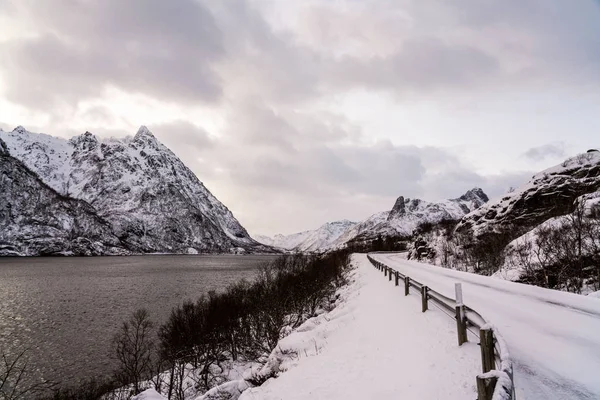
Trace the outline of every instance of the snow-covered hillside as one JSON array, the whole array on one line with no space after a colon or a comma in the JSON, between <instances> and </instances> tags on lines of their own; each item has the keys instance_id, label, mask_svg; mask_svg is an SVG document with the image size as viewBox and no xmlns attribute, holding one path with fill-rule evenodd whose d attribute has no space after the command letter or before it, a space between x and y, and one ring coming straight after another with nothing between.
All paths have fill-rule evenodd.
<instances>
[{"instance_id":1,"label":"snow-covered hillside","mask_svg":"<svg viewBox=\"0 0 600 400\"><path fill-rule=\"evenodd\" d=\"M68 140L30 132L20 126L11 132L0 131L0 137L6 144L11 155L21 161L47 185L60 195L86 201L94 208L99 216L109 222L115 235L133 251L146 252L206 252L271 251L266 247L253 240L228 209L209 192L195 175L166 147L156 139L146 127L141 127L135 136L118 139L102 140L88 132Z\"/></svg>"},{"instance_id":2,"label":"snow-covered hillside","mask_svg":"<svg viewBox=\"0 0 600 400\"><path fill-rule=\"evenodd\" d=\"M371 240L379 236L386 237L410 236L417 227L425 223L437 223L443 220L458 220L466 214L484 204L488 199L487 195L479 188L473 188L458 198L445 200L437 203L416 199L405 199L402 195L397 199L391 211L378 212L344 232L332 246L337 248L342 247L349 242L355 240Z\"/></svg>"},{"instance_id":3,"label":"snow-covered hillside","mask_svg":"<svg viewBox=\"0 0 600 400\"><path fill-rule=\"evenodd\" d=\"M340 236L356 225L356 223L348 220L344 220L327 223L315 230L311 231L306 231L289 235L276 235L272 238L265 236L256 236L255 239L262 243L284 249L303 252L309 252L325 250L331 248L334 243L336 243Z\"/></svg>"},{"instance_id":4,"label":"snow-covered hillside","mask_svg":"<svg viewBox=\"0 0 600 400\"><path fill-rule=\"evenodd\" d=\"M550 218L571 212L576 198L582 195L600 190L600 151L589 151L566 160L562 163L534 175L531 180L511 193L489 202L461 219L456 231L463 232L471 231L476 237L489 232L509 232L514 231L516 236L535 227Z\"/></svg>"},{"instance_id":5,"label":"snow-covered hillside","mask_svg":"<svg viewBox=\"0 0 600 400\"><path fill-rule=\"evenodd\" d=\"M0 256L29 255L69 254L84 255L123 254L128 252L123 244L113 233L108 222L97 215L95 209L84 201L62 196L42 182L37 175L19 160L11 156L4 142L0 138Z\"/></svg>"},{"instance_id":6,"label":"snow-covered hillside","mask_svg":"<svg viewBox=\"0 0 600 400\"><path fill-rule=\"evenodd\" d=\"M570 275L577 275L577 284L582 279L580 290L582 294L588 294L600 289L598 278L600 271L597 265L600 245L600 192L595 192L579 197L576 201L580 206L575 212L562 216L550 218L538 226L510 242L505 249L505 258L503 264L494 276L502 279L525 282L545 286L558 285ZM585 267L582 274L574 273L568 268L579 257L585 260Z\"/></svg>"},{"instance_id":7,"label":"snow-covered hillside","mask_svg":"<svg viewBox=\"0 0 600 400\"><path fill-rule=\"evenodd\" d=\"M487 195L479 188L473 188L458 198L445 200L440 202L429 202L418 199L410 199L400 196L390 211L379 212L358 223L346 220L328 223L313 231L307 231L289 235L277 235L272 238L264 236L256 236L257 240L262 243L294 251L324 251L342 248L352 241L372 240L378 237L409 237L417 227L425 223L437 223L444 220L458 220L488 201Z\"/></svg>"}]
</instances>

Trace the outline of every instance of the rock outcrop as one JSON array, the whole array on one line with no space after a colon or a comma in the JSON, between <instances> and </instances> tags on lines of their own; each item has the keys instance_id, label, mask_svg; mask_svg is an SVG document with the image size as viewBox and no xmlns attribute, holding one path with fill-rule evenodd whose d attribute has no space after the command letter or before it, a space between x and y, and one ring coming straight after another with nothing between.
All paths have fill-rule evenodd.
<instances>
[{"instance_id":1,"label":"rock outcrop","mask_svg":"<svg viewBox=\"0 0 600 400\"><path fill-rule=\"evenodd\" d=\"M463 217L456 228L458 232L470 233L478 237L490 233L513 234L514 238L539 225L550 218L571 213L574 208L574 201L580 196L600 190L600 152L592 151L568 159L561 164L534 175L530 181L521 187L497 200L487 203L476 210Z\"/></svg>"}]
</instances>

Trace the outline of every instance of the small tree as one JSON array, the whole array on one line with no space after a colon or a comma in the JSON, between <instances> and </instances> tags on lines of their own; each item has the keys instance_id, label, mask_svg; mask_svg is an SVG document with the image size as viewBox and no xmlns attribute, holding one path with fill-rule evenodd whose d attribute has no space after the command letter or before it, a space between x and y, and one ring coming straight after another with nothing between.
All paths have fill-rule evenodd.
<instances>
[{"instance_id":1,"label":"small tree","mask_svg":"<svg viewBox=\"0 0 600 400\"><path fill-rule=\"evenodd\" d=\"M0 352L0 400L15 400L32 398L52 388L53 384L46 381L35 382L32 378L32 371L28 366L29 361L26 356L27 348L12 356Z\"/></svg>"},{"instance_id":2,"label":"small tree","mask_svg":"<svg viewBox=\"0 0 600 400\"><path fill-rule=\"evenodd\" d=\"M142 380L149 378L152 371L152 361L155 344L152 336L154 324L149 318L147 310L143 309L139 309L134 312L129 320L123 323L119 331L113 338L113 347L116 357L120 363L117 373L117 378L124 384L133 384L135 394L140 393L142 389L140 386Z\"/></svg>"}]
</instances>

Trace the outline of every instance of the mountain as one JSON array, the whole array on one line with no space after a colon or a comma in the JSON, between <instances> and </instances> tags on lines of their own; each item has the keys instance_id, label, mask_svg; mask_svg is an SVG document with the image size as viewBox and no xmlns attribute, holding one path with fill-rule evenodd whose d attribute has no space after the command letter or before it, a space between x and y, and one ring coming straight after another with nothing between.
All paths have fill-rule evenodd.
<instances>
[{"instance_id":1,"label":"mountain","mask_svg":"<svg viewBox=\"0 0 600 400\"><path fill-rule=\"evenodd\" d=\"M69 140L30 132L20 126L11 132L0 131L0 136L11 156L19 160L46 185L59 196L83 201L91 206L98 218L107 222L114 235L129 251L146 253L151 252L184 253L211 252L272 252L272 249L253 240L226 207L214 197L176 155L156 139L146 127L141 127L134 137L101 140L88 131Z\"/></svg>"},{"instance_id":2,"label":"mountain","mask_svg":"<svg viewBox=\"0 0 600 400\"><path fill-rule=\"evenodd\" d=\"M324 250L330 248L344 232L356 225L356 222L345 220L326 223L317 229L312 231L306 231L289 235L276 235L272 238L265 236L255 236L259 242L279 248L303 252L311 252Z\"/></svg>"},{"instance_id":3,"label":"mountain","mask_svg":"<svg viewBox=\"0 0 600 400\"><path fill-rule=\"evenodd\" d=\"M568 159L560 164L545 170L533 176L529 182L501 198L488 203L463 217L456 229L461 232L479 237L490 232L503 233L515 238L539 225L550 218L571 213L574 209L574 202L580 196L600 190L600 152L594 150L590 151Z\"/></svg>"},{"instance_id":4,"label":"mountain","mask_svg":"<svg viewBox=\"0 0 600 400\"><path fill-rule=\"evenodd\" d=\"M0 138L0 202L0 256L13 255L52 255L59 254L82 255L124 254L128 252L122 242L114 235L108 222L97 215L95 209L85 201L73 199L59 194L47 185L33 172L19 160L11 156L6 144Z\"/></svg>"},{"instance_id":5,"label":"mountain","mask_svg":"<svg viewBox=\"0 0 600 400\"><path fill-rule=\"evenodd\" d=\"M423 224L430 223L434 224L446 220L458 220L470 212L480 207L488 201L488 196L479 188L475 188L468 191L460 197L439 202L429 202L419 199L414 199L399 197L390 211L379 212L358 224L340 236L334 246L340 246L351 241L373 240L379 236L386 237L410 236L416 228Z\"/></svg>"},{"instance_id":6,"label":"mountain","mask_svg":"<svg viewBox=\"0 0 600 400\"><path fill-rule=\"evenodd\" d=\"M344 247L353 242L374 240L378 237L406 237L411 236L416 228L425 223L436 223L446 220L458 220L470 212L476 209L489 200L481 188L473 188L458 198L445 200L437 203L422 200L399 197L390 211L385 211L374 214L365 220L358 223L345 220L325 224L316 230L297 233L290 235L277 235L272 238L262 236L257 238L260 242L277 247L297 251L324 251Z\"/></svg>"}]
</instances>

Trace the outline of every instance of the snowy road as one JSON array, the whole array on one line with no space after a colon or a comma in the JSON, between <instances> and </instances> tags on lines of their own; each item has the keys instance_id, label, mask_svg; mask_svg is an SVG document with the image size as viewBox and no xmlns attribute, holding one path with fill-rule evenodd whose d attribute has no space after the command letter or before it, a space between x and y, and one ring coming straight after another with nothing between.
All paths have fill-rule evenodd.
<instances>
[{"instance_id":1,"label":"snowy road","mask_svg":"<svg viewBox=\"0 0 600 400\"><path fill-rule=\"evenodd\" d=\"M518 400L549 399L565 400L570 399L600 399L600 299L540 288L443 268L406 260L404 254L373 254L374 258L445 295L454 298L454 282L462 282L465 304L478 311L498 328L506 341L513 359Z\"/></svg>"}]
</instances>

